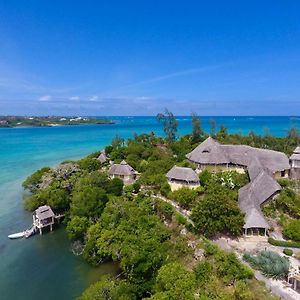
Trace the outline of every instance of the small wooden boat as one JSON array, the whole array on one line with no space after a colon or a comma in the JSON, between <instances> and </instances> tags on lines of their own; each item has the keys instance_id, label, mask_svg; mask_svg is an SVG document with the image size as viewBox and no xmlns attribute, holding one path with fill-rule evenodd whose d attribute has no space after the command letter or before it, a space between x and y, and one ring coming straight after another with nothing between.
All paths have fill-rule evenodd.
<instances>
[{"instance_id":1,"label":"small wooden boat","mask_svg":"<svg viewBox=\"0 0 300 300\"><path fill-rule=\"evenodd\" d=\"M8 234L8 238L13 239L23 238L25 236L26 232L27 231L23 231L21 232L9 235Z\"/></svg>"}]
</instances>

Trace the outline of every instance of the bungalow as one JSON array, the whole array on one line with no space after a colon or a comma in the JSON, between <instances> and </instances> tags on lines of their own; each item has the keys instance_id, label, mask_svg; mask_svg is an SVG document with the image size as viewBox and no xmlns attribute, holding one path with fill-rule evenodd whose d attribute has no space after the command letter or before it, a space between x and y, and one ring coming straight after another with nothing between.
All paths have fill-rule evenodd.
<instances>
[{"instance_id":1,"label":"bungalow","mask_svg":"<svg viewBox=\"0 0 300 300\"><path fill-rule=\"evenodd\" d=\"M108 160L108 159L104 151L101 151L101 153L98 157L97 159L101 162L99 163L103 163L102 164L107 162Z\"/></svg>"},{"instance_id":2,"label":"bungalow","mask_svg":"<svg viewBox=\"0 0 300 300\"><path fill-rule=\"evenodd\" d=\"M39 233L42 234L42 229L45 227L50 226L50 231L52 231L52 225L54 224L55 216L52 210L49 206L45 205L43 206L41 206L37 209L35 211L33 215L33 226L35 226L38 230L39 228Z\"/></svg>"},{"instance_id":3,"label":"bungalow","mask_svg":"<svg viewBox=\"0 0 300 300\"><path fill-rule=\"evenodd\" d=\"M179 189L183 187L187 187L192 189L196 188L200 186L200 183L199 178L197 174L193 169L184 167L179 167L175 165L172 168L166 175L167 178L172 191L178 190Z\"/></svg>"},{"instance_id":4,"label":"bungalow","mask_svg":"<svg viewBox=\"0 0 300 300\"><path fill-rule=\"evenodd\" d=\"M291 178L296 179L300 179L300 146L298 146L293 152L293 153L290 157L291 169L291 173L290 171Z\"/></svg>"},{"instance_id":5,"label":"bungalow","mask_svg":"<svg viewBox=\"0 0 300 300\"><path fill-rule=\"evenodd\" d=\"M134 169L123 160L120 164L114 164L109 168L108 173L109 174L111 178L119 178L123 180L124 184L131 184L135 181L137 173Z\"/></svg>"},{"instance_id":6,"label":"bungalow","mask_svg":"<svg viewBox=\"0 0 300 300\"><path fill-rule=\"evenodd\" d=\"M209 137L186 156L191 162L195 163L199 170L208 169L212 172L234 170L241 173L248 171L250 182L239 190L238 203L240 208L245 214L244 234L261 234L266 235L269 226L261 211L261 207L275 196L281 189L275 178L287 178L289 174L290 166L287 156L283 153L270 150L256 148L244 145L222 145L212 138Z\"/></svg>"}]
</instances>

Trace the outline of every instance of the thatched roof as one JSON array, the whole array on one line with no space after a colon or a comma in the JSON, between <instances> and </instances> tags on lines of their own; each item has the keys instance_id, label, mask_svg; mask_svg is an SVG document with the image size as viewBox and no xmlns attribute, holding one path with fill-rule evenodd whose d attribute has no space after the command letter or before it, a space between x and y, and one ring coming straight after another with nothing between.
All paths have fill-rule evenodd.
<instances>
[{"instance_id":1,"label":"thatched roof","mask_svg":"<svg viewBox=\"0 0 300 300\"><path fill-rule=\"evenodd\" d=\"M100 152L102 153L98 156L98 160L102 163L105 163L108 159L105 153L106 152Z\"/></svg>"},{"instance_id":2,"label":"thatched roof","mask_svg":"<svg viewBox=\"0 0 300 300\"><path fill-rule=\"evenodd\" d=\"M261 205L282 189L281 187L273 177L272 174L279 171L289 170L290 168L288 157L283 153L276 151L256 148L244 145L222 145L210 137L188 154L187 153L187 158L195 163L204 164L220 164L229 163L247 167L250 179L250 183L240 189L239 194L238 201L240 209L246 214L245 222L245 228L258 227L269 228L269 227L261 212Z\"/></svg>"},{"instance_id":3,"label":"thatched roof","mask_svg":"<svg viewBox=\"0 0 300 300\"><path fill-rule=\"evenodd\" d=\"M197 174L194 170L190 168L184 167L173 166L172 168L166 175L169 180L177 180L189 182L199 183L199 178Z\"/></svg>"},{"instance_id":4,"label":"thatched roof","mask_svg":"<svg viewBox=\"0 0 300 300\"><path fill-rule=\"evenodd\" d=\"M215 140L209 136L204 142L199 145L191 152L185 156L191 161L201 164L225 164L230 163L243 166L248 167L254 159L258 159L263 168L269 170L273 173L280 171L286 170L290 169L289 160L287 156L283 153L276 151L256 148L245 145L222 145Z\"/></svg>"},{"instance_id":5,"label":"thatched roof","mask_svg":"<svg viewBox=\"0 0 300 300\"><path fill-rule=\"evenodd\" d=\"M50 206L44 205L45 206L41 206L37 209L36 209L35 213L38 219L41 220L46 219L52 217L54 217L54 214Z\"/></svg>"},{"instance_id":6,"label":"thatched roof","mask_svg":"<svg viewBox=\"0 0 300 300\"><path fill-rule=\"evenodd\" d=\"M300 146L297 146L293 152L293 153L298 154L300 154Z\"/></svg>"},{"instance_id":7,"label":"thatched roof","mask_svg":"<svg viewBox=\"0 0 300 300\"><path fill-rule=\"evenodd\" d=\"M136 174L136 171L129 165L124 160L119 164L114 164L110 167L108 171L109 175L127 176Z\"/></svg>"},{"instance_id":8,"label":"thatched roof","mask_svg":"<svg viewBox=\"0 0 300 300\"><path fill-rule=\"evenodd\" d=\"M248 212L249 208L255 207L259 208L262 204L279 191L281 190L281 187L273 177L263 170L256 176L254 180L250 181L250 182L239 190L239 206L242 211L246 213Z\"/></svg>"},{"instance_id":9,"label":"thatched roof","mask_svg":"<svg viewBox=\"0 0 300 300\"><path fill-rule=\"evenodd\" d=\"M206 140L196 147L193 151L186 155L186 156L190 161L201 164L225 164L230 163L229 159L226 156L222 149L220 144L212 138L208 137Z\"/></svg>"},{"instance_id":10,"label":"thatched roof","mask_svg":"<svg viewBox=\"0 0 300 300\"><path fill-rule=\"evenodd\" d=\"M247 229L248 228L264 228L269 229L270 227L266 220L260 211L255 208L252 208L246 216L245 219L245 223L243 227L243 228Z\"/></svg>"},{"instance_id":11,"label":"thatched roof","mask_svg":"<svg viewBox=\"0 0 300 300\"><path fill-rule=\"evenodd\" d=\"M294 153L290 156L290 160L295 160L300 161L300 153Z\"/></svg>"}]
</instances>

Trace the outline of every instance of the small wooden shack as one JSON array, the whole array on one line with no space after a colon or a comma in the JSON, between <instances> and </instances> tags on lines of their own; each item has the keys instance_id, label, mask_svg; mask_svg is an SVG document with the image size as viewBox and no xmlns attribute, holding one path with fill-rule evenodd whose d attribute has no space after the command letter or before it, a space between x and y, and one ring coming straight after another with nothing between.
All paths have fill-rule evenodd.
<instances>
[{"instance_id":1,"label":"small wooden shack","mask_svg":"<svg viewBox=\"0 0 300 300\"><path fill-rule=\"evenodd\" d=\"M41 206L37 209L35 211L33 215L33 226L35 226L38 230L39 228L39 233L42 234L42 229L48 226L50 226L50 231L52 231L52 225L54 224L55 216L50 206L44 205L45 206Z\"/></svg>"}]
</instances>

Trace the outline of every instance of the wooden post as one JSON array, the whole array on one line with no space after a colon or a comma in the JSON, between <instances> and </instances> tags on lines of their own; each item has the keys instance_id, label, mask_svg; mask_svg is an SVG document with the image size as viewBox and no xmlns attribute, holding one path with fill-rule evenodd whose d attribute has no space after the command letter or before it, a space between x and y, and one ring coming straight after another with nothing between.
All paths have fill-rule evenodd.
<instances>
[{"instance_id":1,"label":"wooden post","mask_svg":"<svg viewBox=\"0 0 300 300\"><path fill-rule=\"evenodd\" d=\"M52 224L50 224L50 230L52 233Z\"/></svg>"},{"instance_id":2,"label":"wooden post","mask_svg":"<svg viewBox=\"0 0 300 300\"><path fill-rule=\"evenodd\" d=\"M40 235L42 235L42 228L40 226L39 231Z\"/></svg>"},{"instance_id":3,"label":"wooden post","mask_svg":"<svg viewBox=\"0 0 300 300\"><path fill-rule=\"evenodd\" d=\"M294 290L298 289L297 288L297 281L295 277L294 278Z\"/></svg>"}]
</instances>

